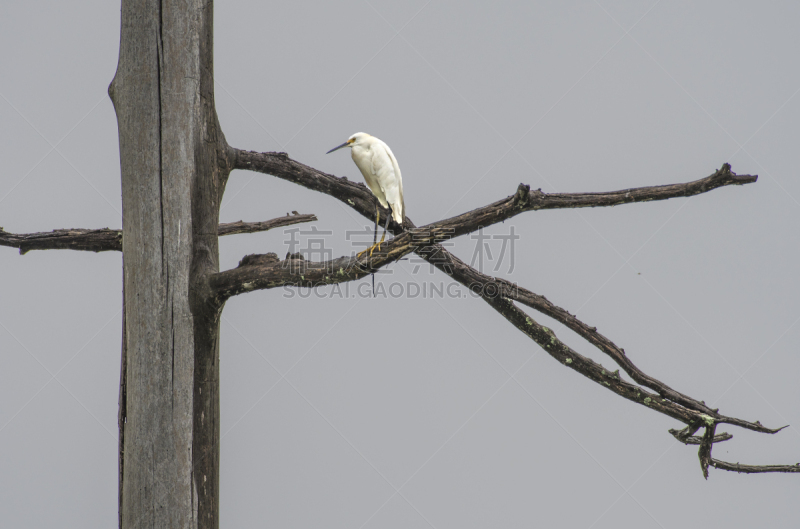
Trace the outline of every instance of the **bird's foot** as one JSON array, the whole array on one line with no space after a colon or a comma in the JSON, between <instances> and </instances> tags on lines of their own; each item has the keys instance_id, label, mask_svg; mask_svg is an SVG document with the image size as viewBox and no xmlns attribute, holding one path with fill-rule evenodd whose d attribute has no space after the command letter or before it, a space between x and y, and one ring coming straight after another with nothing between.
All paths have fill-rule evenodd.
<instances>
[{"instance_id":1,"label":"bird's foot","mask_svg":"<svg viewBox=\"0 0 800 529\"><path fill-rule=\"evenodd\" d=\"M361 258L364 254L368 253L370 258L372 257L372 254L376 245L373 245L369 247L362 251L357 254L357 258Z\"/></svg>"},{"instance_id":2,"label":"bird's foot","mask_svg":"<svg viewBox=\"0 0 800 529\"><path fill-rule=\"evenodd\" d=\"M381 246L384 242L385 238L385 230L382 236L381 240L375 244L370 248L370 257L372 257L372 253L373 253L376 247L379 252L381 250Z\"/></svg>"},{"instance_id":3,"label":"bird's foot","mask_svg":"<svg viewBox=\"0 0 800 529\"><path fill-rule=\"evenodd\" d=\"M357 258L359 258L366 253L369 253L369 257L371 258L373 254L376 249L379 251L381 250L381 246L383 242L383 240L381 241L376 243L362 251L357 254Z\"/></svg>"}]
</instances>

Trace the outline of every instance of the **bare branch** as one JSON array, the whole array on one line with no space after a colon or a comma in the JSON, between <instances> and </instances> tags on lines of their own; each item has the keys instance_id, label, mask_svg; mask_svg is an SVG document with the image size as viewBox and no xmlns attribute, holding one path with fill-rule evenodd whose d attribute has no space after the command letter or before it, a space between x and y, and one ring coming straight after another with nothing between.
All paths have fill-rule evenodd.
<instances>
[{"instance_id":1,"label":"bare branch","mask_svg":"<svg viewBox=\"0 0 800 529\"><path fill-rule=\"evenodd\" d=\"M14 234L6 232L0 228L0 246L19 248L20 254L24 254L31 250L48 249L66 249L97 252L108 251L122 251L122 235L121 230L113 230L108 228L98 229L69 229L55 230L51 232L45 232L25 234Z\"/></svg>"},{"instance_id":2,"label":"bare branch","mask_svg":"<svg viewBox=\"0 0 800 529\"><path fill-rule=\"evenodd\" d=\"M720 187L732 185L741 185L757 181L757 175L738 175L732 172L729 164L725 164L708 177L685 183L625 189L617 191L593 193L545 193L540 190L531 191L528 186L521 184L515 193L507 198L436 224L442 226L462 223L465 216L475 220L485 227L505 220L526 211L535 210L592 207L602 207L691 196L707 192ZM328 174L291 159L286 153L272 152L260 153L233 148L234 168L265 173L296 183L310 189L328 194L346 203L370 219L374 214L376 201L364 184L354 182ZM397 226L393 221L389 224L395 233ZM384 209L382 214L388 214L388 209Z\"/></svg>"},{"instance_id":3,"label":"bare branch","mask_svg":"<svg viewBox=\"0 0 800 529\"><path fill-rule=\"evenodd\" d=\"M538 324L526 315L522 317L498 303L497 298L522 302L564 324L610 357L638 383L657 391L657 395L647 393L634 399L629 399L676 418L652 403L667 400L694 412L678 419L688 424L695 422L700 424L711 419L732 424L763 433L775 433L779 431L766 428L757 422L753 423L720 415L717 410L710 409L703 403L674 390L667 385L645 374L630 361L622 349L568 312L555 306L543 297L502 279L485 275L472 268L442 248L430 262L459 282L480 294L482 298L519 329L536 341L552 356L568 367L580 371L581 363L569 362L551 351L555 336L535 338L526 331ZM616 392L625 398L629 398L630 392L615 391L612 379L619 381L619 372L612 373L600 366L602 379L581 371L584 375ZM562 344L570 355L580 355ZM515 307L521 316L526 314ZM631 385L641 391L640 387Z\"/></svg>"},{"instance_id":4,"label":"bare branch","mask_svg":"<svg viewBox=\"0 0 800 529\"><path fill-rule=\"evenodd\" d=\"M482 295L483 299L519 330L529 337L561 364L576 371L595 382L626 399L637 403L685 423L697 422L699 414L667 399L662 398L620 378L618 371L611 371L590 359L578 353L558 339L552 330L538 323L523 311L516 307L512 301L502 296Z\"/></svg>"},{"instance_id":5,"label":"bare branch","mask_svg":"<svg viewBox=\"0 0 800 529\"><path fill-rule=\"evenodd\" d=\"M213 274L210 279L210 286L214 290L217 303L221 303L233 296L256 290L268 289L286 285L312 287L352 281L365 277L380 268L418 250L422 246L427 246L446 240L450 237L450 231L430 225L401 233L382 245L381 250L374 253L371 257L365 254L361 257L353 255L320 262L307 261L299 254L287 255L286 260L279 261L276 254L249 255L242 259L237 268Z\"/></svg>"},{"instance_id":6,"label":"bare branch","mask_svg":"<svg viewBox=\"0 0 800 529\"><path fill-rule=\"evenodd\" d=\"M241 221L220 224L218 228L218 235L220 236L267 231L276 228L296 224L316 221L319 219L313 214L300 214L293 212L291 216L288 214L283 217L279 217L268 221L247 223Z\"/></svg>"},{"instance_id":7,"label":"bare branch","mask_svg":"<svg viewBox=\"0 0 800 529\"><path fill-rule=\"evenodd\" d=\"M553 304L544 297L502 279L488 276L479 272L451 254L439 253L440 269L464 285L495 285L499 295L524 304L558 321L578 334L610 357L637 383L654 390L661 396L700 412L710 414L716 413L703 403L669 388L667 385L645 374L626 356L624 351L597 331L596 327L590 327L565 310Z\"/></svg>"},{"instance_id":8,"label":"bare branch","mask_svg":"<svg viewBox=\"0 0 800 529\"><path fill-rule=\"evenodd\" d=\"M122 230L115 230L107 228L99 229L66 229L26 234L14 234L6 232L0 227L0 246L6 246L20 249L20 255L32 250L65 249L96 252L111 251L122 251ZM314 214L298 214L294 211L293 214L261 222L246 223L241 221L219 224L218 231L219 236L267 231L275 228L318 220Z\"/></svg>"},{"instance_id":9,"label":"bare branch","mask_svg":"<svg viewBox=\"0 0 800 529\"><path fill-rule=\"evenodd\" d=\"M544 194L540 206L530 209L549 209L612 206L637 202L657 201L680 197L688 197L704 193L720 187L732 185L742 185L757 182L758 175L738 175L732 172L730 164L724 163L722 167L707 177L690 182L657 186L625 189L617 191L592 193ZM532 195L538 192L534 191Z\"/></svg>"},{"instance_id":10,"label":"bare branch","mask_svg":"<svg viewBox=\"0 0 800 529\"><path fill-rule=\"evenodd\" d=\"M573 369L624 398L648 407L687 424L685 430L669 430L683 444L701 445L701 461L705 474L708 466L740 472L799 472L800 466L754 466L726 463L710 457L710 445L733 438L729 433L713 434L717 423L727 423L763 433L774 434L781 430L766 428L759 421L751 422L721 415L704 403L674 390L665 384L639 370L615 344L565 310L552 304L544 297L523 289L504 280L483 275L467 265L438 244L419 247L416 252L451 277L479 294L486 302L562 364ZM521 185L513 196L427 227L453 228L453 236L466 232L455 228L467 229L477 224L487 226L528 210L607 206L696 195L723 186L751 183L757 180L757 175L735 175L727 163L709 177L686 183L638 188L602 193L546 194ZM365 186L327 174L290 159L285 153L255 153L233 149L236 155L235 168L263 172L333 196L346 203L367 218L372 218L377 202ZM653 394L640 387L620 379L618 371L611 372L590 359L579 354L561 342L550 329L539 324L514 305L513 300L524 304L559 321L609 356L637 383L658 392ZM392 221L390 231L398 235L404 229ZM700 437L692 435L702 426L706 426L706 435ZM403 223L405 228L414 229L414 224L407 217Z\"/></svg>"},{"instance_id":11,"label":"bare branch","mask_svg":"<svg viewBox=\"0 0 800 529\"><path fill-rule=\"evenodd\" d=\"M438 245L433 251L417 253L453 278L468 286L517 328L532 339L561 364L571 368L622 397L688 424L683 430L670 429L670 433L685 444L701 445L701 468L707 477L707 466L743 472L800 472L800 466L780 465L765 466L735 465L713 459L708 445L729 440L733 437L730 433L713 434L716 424L727 423L762 433L774 434L786 427L771 429L764 427L759 421L751 422L720 415L716 409L707 414L696 408L708 409L704 404L676 392L664 384L648 376L666 395L678 394L685 403L678 404L621 380L618 371L613 372L574 351L558 339L552 330L539 324L510 302L515 292L532 294L519 287L501 279L484 276L467 265ZM577 333L592 343L590 334L597 331L576 320L582 327ZM692 435L702 426L706 427L707 438ZM610 347L617 348L614 344L608 341Z\"/></svg>"},{"instance_id":12,"label":"bare branch","mask_svg":"<svg viewBox=\"0 0 800 529\"><path fill-rule=\"evenodd\" d=\"M488 302L493 298L500 297L522 303L558 321L566 326L613 359L635 382L657 392L659 397L669 400L698 413L697 420L706 422L712 419L718 423L727 423L762 433L776 433L783 428L771 429L762 426L759 421L751 422L718 414L718 409L711 409L704 403L674 390L666 384L644 373L626 356L624 351L598 332L596 328L587 325L565 310L556 306L544 297L502 279L482 274L442 248L438 245L431 253L417 252L451 277L479 294ZM492 306L507 318L509 317L495 305L490 302Z\"/></svg>"},{"instance_id":13,"label":"bare branch","mask_svg":"<svg viewBox=\"0 0 800 529\"><path fill-rule=\"evenodd\" d=\"M793 465L748 465L737 463L732 463L710 458L709 465L722 470L734 471L741 473L800 473L800 463Z\"/></svg>"}]
</instances>

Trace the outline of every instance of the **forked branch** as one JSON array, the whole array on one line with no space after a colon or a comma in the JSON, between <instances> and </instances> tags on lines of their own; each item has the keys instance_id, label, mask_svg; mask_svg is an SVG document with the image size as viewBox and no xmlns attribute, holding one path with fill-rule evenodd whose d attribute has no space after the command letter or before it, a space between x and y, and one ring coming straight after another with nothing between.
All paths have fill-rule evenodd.
<instances>
[{"instance_id":1,"label":"forked branch","mask_svg":"<svg viewBox=\"0 0 800 529\"><path fill-rule=\"evenodd\" d=\"M716 424L726 423L763 433L774 434L783 428L771 429L761 424L719 414L717 409L711 409L705 403L681 393L638 369L618 346L567 311L553 304L544 297L501 279L487 276L470 267L434 241L434 245L420 245L416 252L452 278L474 290L491 306L558 361L622 397L676 419L687 425L684 430L670 430L677 439L686 444L699 444L701 467L707 476L707 466L739 472L799 472L800 466L784 465L754 466L728 463L711 458L711 446L733 437L727 433L715 434ZM736 175L727 163L710 176L686 183L637 188L601 193L548 194L520 185L516 193L505 199L453 218L426 226L452 230L452 236L463 234L476 225L487 226L529 210L608 206L697 195L723 186L748 184L757 181L757 175ZM371 218L377 203L364 185L330 175L290 159L285 153L257 153L235 150L235 168L263 172L333 196L346 203L365 217ZM581 355L559 340L551 330L539 324L513 303L521 303L553 318L574 331L615 361L636 384L621 379L618 370L613 372ZM407 217L402 227L392 222L389 229L400 239L404 230L414 230L414 224ZM702 437L692 435L701 427L707 428ZM389 261L369 263L373 266L382 265Z\"/></svg>"}]
</instances>

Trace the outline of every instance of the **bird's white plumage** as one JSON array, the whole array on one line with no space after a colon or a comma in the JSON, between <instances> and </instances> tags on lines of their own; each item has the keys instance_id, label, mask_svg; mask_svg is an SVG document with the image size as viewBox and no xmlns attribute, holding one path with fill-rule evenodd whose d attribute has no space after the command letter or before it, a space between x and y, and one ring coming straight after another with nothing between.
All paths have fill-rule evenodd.
<instances>
[{"instance_id":1,"label":"bird's white plumage","mask_svg":"<svg viewBox=\"0 0 800 529\"><path fill-rule=\"evenodd\" d=\"M381 140L362 131L351 136L348 141L353 140L350 145L352 158L364 177L366 182L372 193L376 196L383 207L391 206L394 221L402 225L405 214L403 195L402 177L396 158L387 144Z\"/></svg>"}]
</instances>

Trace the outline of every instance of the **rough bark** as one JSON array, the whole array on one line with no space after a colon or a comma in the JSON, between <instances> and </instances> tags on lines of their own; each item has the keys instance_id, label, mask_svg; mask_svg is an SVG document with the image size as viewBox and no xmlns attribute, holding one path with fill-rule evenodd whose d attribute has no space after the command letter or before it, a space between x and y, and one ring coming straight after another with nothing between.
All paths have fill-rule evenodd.
<instances>
[{"instance_id":1,"label":"rough bark","mask_svg":"<svg viewBox=\"0 0 800 529\"><path fill-rule=\"evenodd\" d=\"M124 245L123 253L125 317L120 404L121 431L120 524L123 528L148 527L216 528L218 524L219 411L219 307L208 303L207 276L218 271L218 247L217 232L219 201L230 170L225 143L215 115L213 93L212 4L194 0L182 2L122 0L119 67L109 89L118 119L122 189Z\"/></svg>"}]
</instances>

